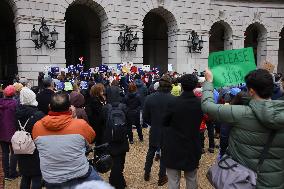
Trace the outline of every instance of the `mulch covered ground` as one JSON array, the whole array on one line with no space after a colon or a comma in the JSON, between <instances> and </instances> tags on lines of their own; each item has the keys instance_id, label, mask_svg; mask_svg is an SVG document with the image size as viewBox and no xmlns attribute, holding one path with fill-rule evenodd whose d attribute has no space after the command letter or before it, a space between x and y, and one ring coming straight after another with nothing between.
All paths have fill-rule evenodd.
<instances>
[{"instance_id":1,"label":"mulch covered ground","mask_svg":"<svg viewBox=\"0 0 284 189\"><path fill-rule=\"evenodd\" d=\"M129 189L164 189L168 188L167 185L160 187L157 186L158 176L159 163L155 161L152 169L151 177L149 182L145 182L143 178L144 172L144 166L148 145L148 129L144 129L143 133L144 133L145 140L143 143L139 142L137 134L135 130L134 131L135 143L130 146L130 151L127 155L125 167L125 171L124 175ZM200 168L199 168L198 173L199 189L209 189L213 188L207 180L206 175L208 168L214 163L217 153L217 149L215 153L216 154L212 154L207 151L202 157L200 164ZM18 189L19 187L20 179L17 180L6 182L6 186L5 189ZM185 183L184 178L181 182L181 188L185 188ZM106 175L102 175L105 180L108 181L108 174L104 174Z\"/></svg>"}]
</instances>

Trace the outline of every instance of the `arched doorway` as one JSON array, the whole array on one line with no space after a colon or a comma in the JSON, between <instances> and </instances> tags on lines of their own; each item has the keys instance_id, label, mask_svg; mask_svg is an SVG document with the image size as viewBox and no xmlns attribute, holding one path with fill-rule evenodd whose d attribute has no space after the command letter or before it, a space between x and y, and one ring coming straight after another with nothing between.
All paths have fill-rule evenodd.
<instances>
[{"instance_id":1,"label":"arched doorway","mask_svg":"<svg viewBox=\"0 0 284 189\"><path fill-rule=\"evenodd\" d=\"M232 30L230 26L226 22L220 21L213 24L210 31L209 46L209 51L210 53L220 51L228 50L232 49L233 42L232 39Z\"/></svg>"},{"instance_id":2,"label":"arched doorway","mask_svg":"<svg viewBox=\"0 0 284 189\"><path fill-rule=\"evenodd\" d=\"M16 38L16 34L14 22L14 14L12 9L9 4L5 1L1 0L3 1L0 1L0 19L1 17L0 25L1 23L0 30L0 83L6 84L11 83L12 83L13 79L17 73L18 72L17 65L17 57Z\"/></svg>"},{"instance_id":3,"label":"arched doorway","mask_svg":"<svg viewBox=\"0 0 284 189\"><path fill-rule=\"evenodd\" d=\"M145 17L143 21L144 28L143 31L143 65L150 65L152 69L153 67L158 68L160 72L164 73L168 71L168 65L170 61L172 52L174 47L173 40L171 40L170 33L172 33L177 27L176 21L174 17L170 12L165 9L161 8L157 8L150 11Z\"/></svg>"},{"instance_id":4,"label":"arched doorway","mask_svg":"<svg viewBox=\"0 0 284 189\"><path fill-rule=\"evenodd\" d=\"M267 32L265 28L262 24L257 23L253 23L255 24L252 24L247 28L245 32L245 36L244 47L252 47L254 52L255 60L256 64L259 66L265 60L266 56L266 40Z\"/></svg>"},{"instance_id":5,"label":"arched doorway","mask_svg":"<svg viewBox=\"0 0 284 189\"><path fill-rule=\"evenodd\" d=\"M283 28L280 34L279 46L278 57L278 73L280 73L284 74L284 28Z\"/></svg>"},{"instance_id":6,"label":"arched doorway","mask_svg":"<svg viewBox=\"0 0 284 189\"><path fill-rule=\"evenodd\" d=\"M85 68L95 67L102 64L101 39L101 21L98 13L87 5L81 4L76 4L76 3L69 6L66 12L65 18L66 22L65 37L66 38L65 45L66 45L65 49L66 65L77 64L80 62L79 57L83 56L84 60Z\"/></svg>"}]
</instances>

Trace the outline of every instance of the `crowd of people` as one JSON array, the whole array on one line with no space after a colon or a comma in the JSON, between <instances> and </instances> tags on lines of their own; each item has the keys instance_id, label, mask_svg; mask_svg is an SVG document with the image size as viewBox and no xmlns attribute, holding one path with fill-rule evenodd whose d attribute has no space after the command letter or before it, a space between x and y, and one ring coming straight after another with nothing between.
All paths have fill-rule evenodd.
<instances>
[{"instance_id":1,"label":"crowd of people","mask_svg":"<svg viewBox=\"0 0 284 189\"><path fill-rule=\"evenodd\" d=\"M144 142L142 128L149 128L149 143L144 170L144 181L151 181L151 170L154 158L160 159L158 186L162 186L168 183L168 189L180 189L181 172L184 172L187 189L198 189L197 171L202 154L206 152L205 145L205 131L207 130L209 141L208 151L213 154L219 145L218 160L228 155L237 162L258 173L256 187L261 189L267 188L284 189L284 143L282 139L284 134L284 111L283 92L280 75L274 76L262 68L249 73L245 78L245 84L217 89L213 89L213 76L209 69L200 76L196 73L180 75L176 73L166 73L162 75L158 73L136 73L119 75L107 73L98 73L87 79L76 80L72 81L72 88L64 89L59 82L63 83L70 82L70 75L63 73L56 75L56 83L53 75L39 79L39 86L30 88L27 79L21 78L12 85L7 86L0 90L0 136L2 163L0 163L0 177L3 169L5 180L12 180L21 176L20 189L38 189L44 186L48 189L75 188L109 188L124 189L128 186L123 174L126 155L134 141L133 128L137 130L139 141ZM102 179L95 167L89 164L86 152L91 145L99 146L107 143L106 151L112 158L112 164L108 184ZM24 130L30 134L35 144L36 148L32 154L14 154L11 141L16 131ZM261 166L258 162L271 131L275 133L272 143ZM215 144L214 138L220 138L220 145Z\"/></svg>"}]
</instances>

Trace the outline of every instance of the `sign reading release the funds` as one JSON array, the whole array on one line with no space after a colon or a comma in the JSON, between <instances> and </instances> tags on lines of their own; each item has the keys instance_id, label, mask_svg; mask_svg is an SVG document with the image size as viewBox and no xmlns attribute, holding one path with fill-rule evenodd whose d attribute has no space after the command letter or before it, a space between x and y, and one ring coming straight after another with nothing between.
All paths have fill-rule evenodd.
<instances>
[{"instance_id":1,"label":"sign reading release the funds","mask_svg":"<svg viewBox=\"0 0 284 189\"><path fill-rule=\"evenodd\" d=\"M237 85L237 84L244 83L244 77L251 71L256 69L256 66L254 57L253 48L243 48L245 49L230 50L212 53L210 55L208 59L208 65L212 72L214 77L213 79L214 87L221 87Z\"/></svg>"}]
</instances>

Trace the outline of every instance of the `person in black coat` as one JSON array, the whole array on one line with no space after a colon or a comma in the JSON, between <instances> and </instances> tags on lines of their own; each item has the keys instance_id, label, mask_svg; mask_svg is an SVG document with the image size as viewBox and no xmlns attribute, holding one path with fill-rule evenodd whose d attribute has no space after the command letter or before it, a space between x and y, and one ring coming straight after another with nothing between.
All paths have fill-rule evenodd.
<instances>
[{"instance_id":1,"label":"person in black coat","mask_svg":"<svg viewBox=\"0 0 284 189\"><path fill-rule=\"evenodd\" d=\"M20 99L21 105L18 106L16 110L17 127L17 130L21 130L19 123L19 121L24 128L26 122L25 131L31 134L34 124L39 120L45 116L45 114L37 109L37 105L36 96L34 92L27 88L23 88L20 93ZM20 189L30 189L31 184L33 189L41 189L42 179L40 167L40 163L39 154L36 148L32 155L17 155L18 161L19 170L22 176L20 187Z\"/></svg>"},{"instance_id":2,"label":"person in black coat","mask_svg":"<svg viewBox=\"0 0 284 189\"><path fill-rule=\"evenodd\" d=\"M133 144L133 136L132 127L133 125L136 127L139 138L139 139L142 143L143 139L142 129L140 123L140 114L141 102L138 94L137 93L137 88L135 84L134 83L130 83L128 87L128 93L124 100L124 104L125 103L127 108L126 115L128 131L128 137L130 144Z\"/></svg>"},{"instance_id":3,"label":"person in black coat","mask_svg":"<svg viewBox=\"0 0 284 189\"><path fill-rule=\"evenodd\" d=\"M99 83L91 87L90 92L90 97L86 103L86 108L85 108L88 118L90 124L95 131L96 132L96 136L95 141L96 145L100 145L103 144L103 138L105 126L104 123L102 109L103 107L106 103L104 93L105 93L105 89L104 85Z\"/></svg>"},{"instance_id":4,"label":"person in black coat","mask_svg":"<svg viewBox=\"0 0 284 189\"><path fill-rule=\"evenodd\" d=\"M193 91L196 87L198 83L198 80L196 76L191 74L187 74L179 78L183 89L183 93L173 101L170 102L168 106L167 111L163 120L163 126L166 127L164 131L164 138L162 146L162 154L161 159L164 163L167 169L167 173L169 181L169 189L179 188L181 171L185 171L186 187L187 188L197 189L197 168L198 168L202 150L200 136L200 125L202 121L203 113L201 107L201 101L194 95Z\"/></svg>"},{"instance_id":5,"label":"person in black coat","mask_svg":"<svg viewBox=\"0 0 284 189\"><path fill-rule=\"evenodd\" d=\"M112 104L110 103L118 102L122 102L123 91L122 90L119 86L119 82L116 80L114 80L111 84L111 86L107 86L106 89L106 99L107 103Z\"/></svg>"},{"instance_id":6,"label":"person in black coat","mask_svg":"<svg viewBox=\"0 0 284 189\"><path fill-rule=\"evenodd\" d=\"M50 78L45 78L43 81L43 85L44 89L37 94L36 99L38 103L38 109L44 113L46 116L48 113L49 109L49 105L51 98L51 97L54 93L53 88L54 90L54 85L52 79Z\"/></svg>"},{"instance_id":7,"label":"person in black coat","mask_svg":"<svg viewBox=\"0 0 284 189\"><path fill-rule=\"evenodd\" d=\"M143 119L147 124L151 126L149 133L149 148L147 153L145 165L144 169L145 171L144 178L145 182L150 180L150 174L154 156L156 151L160 148L162 140L162 129L163 127L162 120L167 108L167 104L175 98L170 92L172 88L171 80L169 76L163 76L159 82L159 88L157 92L152 94L146 98L143 110ZM163 161L160 161L160 167L158 185L161 186L167 182L166 169L163 165Z\"/></svg>"},{"instance_id":8,"label":"person in black coat","mask_svg":"<svg viewBox=\"0 0 284 189\"><path fill-rule=\"evenodd\" d=\"M125 189L127 185L123 174L125 161L126 154L129 150L129 145L128 140L126 134L124 139L123 137L119 142L113 142L109 133L112 133L112 128L108 127L107 122L108 117L110 112L110 106L113 107L117 107L121 109L124 113L126 116L126 105L122 103L120 103L119 98L116 98L116 101L112 101L112 103L104 106L102 111L103 113L103 119L106 126L104 136L104 143L108 143L109 144L108 149L109 152L112 157L113 161L113 166L112 166L110 175L109 179L109 183L117 189ZM120 95L118 90L117 92L112 94L117 96Z\"/></svg>"}]
</instances>

